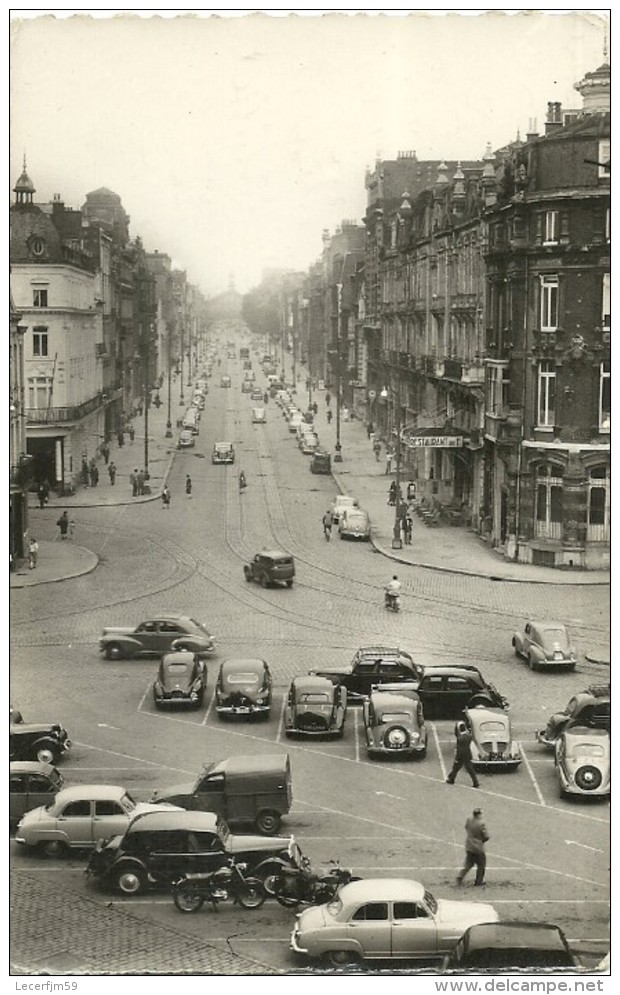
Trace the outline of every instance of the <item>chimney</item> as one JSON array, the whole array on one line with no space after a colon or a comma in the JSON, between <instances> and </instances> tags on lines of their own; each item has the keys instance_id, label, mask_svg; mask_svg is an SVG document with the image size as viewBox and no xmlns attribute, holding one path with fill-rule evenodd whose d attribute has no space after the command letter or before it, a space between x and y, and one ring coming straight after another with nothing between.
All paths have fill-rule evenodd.
<instances>
[{"instance_id":1,"label":"chimney","mask_svg":"<svg viewBox=\"0 0 620 995\"><path fill-rule=\"evenodd\" d=\"M539 137L537 130L537 118L532 118L534 119L529 119L528 126L528 131L526 135L526 141L531 142Z\"/></svg>"},{"instance_id":2,"label":"chimney","mask_svg":"<svg viewBox=\"0 0 620 995\"><path fill-rule=\"evenodd\" d=\"M545 135L548 135L556 131L561 128L563 123L562 118L562 106L560 102L548 102L547 108L547 117L545 125Z\"/></svg>"}]
</instances>

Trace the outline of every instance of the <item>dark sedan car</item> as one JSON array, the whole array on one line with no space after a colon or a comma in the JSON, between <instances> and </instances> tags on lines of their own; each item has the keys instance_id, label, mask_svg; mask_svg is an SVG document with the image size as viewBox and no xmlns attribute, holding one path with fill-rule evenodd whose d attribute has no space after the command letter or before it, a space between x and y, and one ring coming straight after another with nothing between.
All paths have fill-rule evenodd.
<instances>
[{"instance_id":1,"label":"dark sedan car","mask_svg":"<svg viewBox=\"0 0 620 995\"><path fill-rule=\"evenodd\" d=\"M158 655L174 650L186 650L202 657L213 653L215 646L213 638L204 625L187 616L169 614L149 619L134 627L108 627L104 628L99 644L100 651L110 660Z\"/></svg>"},{"instance_id":2,"label":"dark sedan car","mask_svg":"<svg viewBox=\"0 0 620 995\"><path fill-rule=\"evenodd\" d=\"M581 966L579 960L571 951L565 936L559 927L547 922L500 921L472 926L467 929L453 950L443 961L442 973L452 971L496 974L500 972L515 973L519 971L557 971L561 969L573 970Z\"/></svg>"},{"instance_id":3,"label":"dark sedan car","mask_svg":"<svg viewBox=\"0 0 620 995\"><path fill-rule=\"evenodd\" d=\"M270 713L272 693L272 680L268 666L264 660L256 658L228 659L221 664L216 687L216 712L221 717L244 716L242 717L262 716L267 719Z\"/></svg>"},{"instance_id":4,"label":"dark sedan car","mask_svg":"<svg viewBox=\"0 0 620 995\"><path fill-rule=\"evenodd\" d=\"M405 686L405 691L388 692L383 688L377 688L363 704L363 717L366 736L366 744L369 757L411 758L415 756L422 758L426 756L427 746L427 732L421 703L417 693L407 691Z\"/></svg>"},{"instance_id":5,"label":"dark sedan car","mask_svg":"<svg viewBox=\"0 0 620 995\"><path fill-rule=\"evenodd\" d=\"M296 850L293 838L233 834L224 819L209 812L168 811L146 813L135 818L124 833L98 842L90 858L86 873L105 885L126 894L140 894L150 887L168 888L172 882L189 873L202 873L215 870L226 864L231 857L248 864L248 873L262 877L261 864L267 868L269 860L275 858L289 864L294 863Z\"/></svg>"},{"instance_id":6,"label":"dark sedan car","mask_svg":"<svg viewBox=\"0 0 620 995\"><path fill-rule=\"evenodd\" d=\"M326 678L309 675L295 678L290 687L286 705L284 722L286 736L327 736L342 737L344 730L347 696L345 687L335 685Z\"/></svg>"},{"instance_id":7,"label":"dark sedan car","mask_svg":"<svg viewBox=\"0 0 620 995\"><path fill-rule=\"evenodd\" d=\"M60 773L51 764L34 761L17 761L10 763L9 780L9 822L12 827L16 826L25 813L36 808L49 805L54 799L56 794L63 786L64 781Z\"/></svg>"},{"instance_id":8,"label":"dark sedan car","mask_svg":"<svg viewBox=\"0 0 620 995\"><path fill-rule=\"evenodd\" d=\"M13 712L10 723L10 761L24 761L28 760L53 765L57 763L61 756L72 747L66 730L58 723L24 723L20 712Z\"/></svg>"},{"instance_id":9,"label":"dark sedan car","mask_svg":"<svg viewBox=\"0 0 620 995\"><path fill-rule=\"evenodd\" d=\"M181 704L185 704L198 708L202 704L207 683L207 674L205 665L197 655L184 651L166 653L160 663L157 677L153 685L154 704L158 708L167 705L175 706Z\"/></svg>"}]
</instances>

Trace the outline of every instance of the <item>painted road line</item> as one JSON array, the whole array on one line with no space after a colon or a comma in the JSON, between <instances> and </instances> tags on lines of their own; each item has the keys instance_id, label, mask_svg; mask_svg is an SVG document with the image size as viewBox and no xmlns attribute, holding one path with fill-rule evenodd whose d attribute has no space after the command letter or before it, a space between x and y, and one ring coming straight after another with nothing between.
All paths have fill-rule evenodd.
<instances>
[{"instance_id":1,"label":"painted road line","mask_svg":"<svg viewBox=\"0 0 620 995\"><path fill-rule=\"evenodd\" d=\"M146 699L149 692L152 687L152 684L148 684L146 689L137 707L137 712L141 712Z\"/></svg>"},{"instance_id":2,"label":"painted road line","mask_svg":"<svg viewBox=\"0 0 620 995\"><path fill-rule=\"evenodd\" d=\"M441 769L442 780L445 781L447 776L446 768L444 763L443 756L440 746L440 741L435 723L430 723L431 728L439 761Z\"/></svg>"},{"instance_id":3,"label":"painted road line","mask_svg":"<svg viewBox=\"0 0 620 995\"><path fill-rule=\"evenodd\" d=\"M360 740L359 733L358 714L357 710L354 714L354 733L355 755L355 760L358 764L360 761Z\"/></svg>"},{"instance_id":4,"label":"painted road line","mask_svg":"<svg viewBox=\"0 0 620 995\"><path fill-rule=\"evenodd\" d=\"M527 770L533 785L541 806L546 807L546 803L542 793L539 787L532 768L522 743L517 743L517 747L521 747L522 758Z\"/></svg>"},{"instance_id":5,"label":"painted road line","mask_svg":"<svg viewBox=\"0 0 620 995\"><path fill-rule=\"evenodd\" d=\"M213 694L206 709L204 717L201 723L201 727L206 725L212 709L215 703L216 697L216 689L214 688Z\"/></svg>"},{"instance_id":6,"label":"painted road line","mask_svg":"<svg viewBox=\"0 0 620 995\"><path fill-rule=\"evenodd\" d=\"M276 743L281 743L284 721L284 715L286 704L286 693L283 697L280 712L276 737Z\"/></svg>"}]
</instances>

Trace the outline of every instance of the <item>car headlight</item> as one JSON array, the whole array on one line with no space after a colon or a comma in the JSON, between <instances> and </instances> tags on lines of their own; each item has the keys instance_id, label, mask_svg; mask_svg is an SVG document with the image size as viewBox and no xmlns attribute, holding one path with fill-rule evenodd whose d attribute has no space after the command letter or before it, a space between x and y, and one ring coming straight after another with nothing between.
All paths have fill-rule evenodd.
<instances>
[{"instance_id":1,"label":"car headlight","mask_svg":"<svg viewBox=\"0 0 620 995\"><path fill-rule=\"evenodd\" d=\"M411 740L417 740L421 737L420 736L419 732L411 732L410 736Z\"/></svg>"}]
</instances>

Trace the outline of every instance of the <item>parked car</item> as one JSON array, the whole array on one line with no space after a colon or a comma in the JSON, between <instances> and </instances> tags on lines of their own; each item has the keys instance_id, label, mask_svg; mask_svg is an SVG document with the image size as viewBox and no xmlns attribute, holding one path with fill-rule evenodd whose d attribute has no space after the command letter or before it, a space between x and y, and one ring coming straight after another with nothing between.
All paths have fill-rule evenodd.
<instances>
[{"instance_id":1,"label":"parked car","mask_svg":"<svg viewBox=\"0 0 620 995\"><path fill-rule=\"evenodd\" d=\"M303 416L300 412L296 412L288 419L289 433L295 433L303 420Z\"/></svg>"},{"instance_id":2,"label":"parked car","mask_svg":"<svg viewBox=\"0 0 620 995\"><path fill-rule=\"evenodd\" d=\"M243 379L241 386L242 393L252 393L253 385L251 381L247 379Z\"/></svg>"},{"instance_id":3,"label":"parked car","mask_svg":"<svg viewBox=\"0 0 620 995\"><path fill-rule=\"evenodd\" d=\"M65 729L58 723L25 723L20 712L15 711L10 718L10 761L24 761L28 760L55 765L59 760L71 747L71 742Z\"/></svg>"},{"instance_id":4,"label":"parked car","mask_svg":"<svg viewBox=\"0 0 620 995\"><path fill-rule=\"evenodd\" d=\"M206 765L196 781L155 791L150 799L152 803L162 802L179 806L188 810L211 812L223 817L231 824L250 824L263 834L271 835L278 831L282 816L289 812L292 802L292 791L290 759L287 754L256 754L252 756L237 756Z\"/></svg>"},{"instance_id":5,"label":"parked car","mask_svg":"<svg viewBox=\"0 0 620 995\"><path fill-rule=\"evenodd\" d=\"M9 778L9 823L11 827L15 827L23 816L30 810L50 804L59 790L63 787L64 781L62 776L55 767L48 763L41 763L37 761L16 761L10 763Z\"/></svg>"},{"instance_id":6,"label":"parked car","mask_svg":"<svg viewBox=\"0 0 620 995\"><path fill-rule=\"evenodd\" d=\"M195 438L193 432L189 429L183 429L180 435L179 439L177 443L177 448L180 449L194 447L195 445Z\"/></svg>"},{"instance_id":7,"label":"parked car","mask_svg":"<svg viewBox=\"0 0 620 995\"><path fill-rule=\"evenodd\" d=\"M252 423L262 424L266 423L266 415L264 407L253 407L252 410Z\"/></svg>"},{"instance_id":8,"label":"parked car","mask_svg":"<svg viewBox=\"0 0 620 995\"><path fill-rule=\"evenodd\" d=\"M332 503L331 507L334 524L338 524L340 519L340 515L345 508L358 507L359 503L358 500L348 495L340 494L335 497Z\"/></svg>"},{"instance_id":9,"label":"parked car","mask_svg":"<svg viewBox=\"0 0 620 995\"><path fill-rule=\"evenodd\" d=\"M231 377L227 375L223 375L220 379L220 387L225 388L231 388Z\"/></svg>"},{"instance_id":10,"label":"parked car","mask_svg":"<svg viewBox=\"0 0 620 995\"><path fill-rule=\"evenodd\" d=\"M256 716L269 717L272 695L272 679L267 663L263 660L255 658L243 658L239 659L228 659L221 664L217 680L215 696L217 714L221 717L243 716L248 717Z\"/></svg>"},{"instance_id":11,"label":"parked car","mask_svg":"<svg viewBox=\"0 0 620 995\"><path fill-rule=\"evenodd\" d=\"M421 671L419 666L415 664L411 655L394 646L366 646L357 650L350 664L321 671L312 671L312 673L330 680L335 684L346 688L348 697L352 700L359 700L370 695L375 686L395 682L417 682Z\"/></svg>"},{"instance_id":12,"label":"parked car","mask_svg":"<svg viewBox=\"0 0 620 995\"><path fill-rule=\"evenodd\" d=\"M104 628L99 644L100 651L110 660L157 655L176 650L185 650L198 654L201 658L212 654L215 649L214 639L204 625L187 616L169 614L145 620L135 627L108 627Z\"/></svg>"},{"instance_id":13,"label":"parked car","mask_svg":"<svg viewBox=\"0 0 620 995\"><path fill-rule=\"evenodd\" d=\"M205 400L203 395L200 391L194 394L192 401L192 406L196 408L198 411L202 412L205 407Z\"/></svg>"},{"instance_id":14,"label":"parked car","mask_svg":"<svg viewBox=\"0 0 620 995\"><path fill-rule=\"evenodd\" d=\"M212 464L234 464L235 460L235 452L233 444L230 442L215 442L212 454Z\"/></svg>"},{"instance_id":15,"label":"parked car","mask_svg":"<svg viewBox=\"0 0 620 995\"><path fill-rule=\"evenodd\" d=\"M314 474L331 474L331 458L330 454L323 451L316 451L312 456L310 464L310 471Z\"/></svg>"},{"instance_id":16,"label":"parked car","mask_svg":"<svg viewBox=\"0 0 620 995\"><path fill-rule=\"evenodd\" d=\"M202 704L207 684L207 673L205 665L197 654L184 651L165 653L160 663L157 676L153 685L153 694L155 706L159 708L168 705L174 706L179 704L190 705L197 708Z\"/></svg>"},{"instance_id":17,"label":"parked car","mask_svg":"<svg viewBox=\"0 0 620 995\"><path fill-rule=\"evenodd\" d=\"M563 711L554 713L549 719L545 728L536 733L536 739L540 744L550 747L555 746L556 741L563 731L577 725L592 728L599 728L611 733L611 693L610 684L604 685L593 685L573 696Z\"/></svg>"},{"instance_id":18,"label":"parked car","mask_svg":"<svg viewBox=\"0 0 620 995\"><path fill-rule=\"evenodd\" d=\"M579 958L571 951L563 931L557 926L547 922L497 921L472 926L468 928L450 953L446 955L442 965L442 973L454 971L460 973L468 970L479 974L487 972L494 974L503 971L514 973L521 971L545 971L554 973L562 969L572 969L582 967Z\"/></svg>"},{"instance_id":19,"label":"parked car","mask_svg":"<svg viewBox=\"0 0 620 995\"><path fill-rule=\"evenodd\" d=\"M574 725L562 732L556 741L555 748L555 763L562 795L603 796L609 795L611 790L610 779L610 734L604 729Z\"/></svg>"},{"instance_id":20,"label":"parked car","mask_svg":"<svg viewBox=\"0 0 620 995\"><path fill-rule=\"evenodd\" d=\"M99 841L90 857L86 873L104 885L126 894L141 894L149 888L169 888L173 882L190 873L206 873L225 865L231 857L248 865L248 874L264 879L270 872L269 861L274 859L293 864L296 847L293 838L233 834L224 819L208 812L173 811L158 805L155 809L134 819L124 833Z\"/></svg>"},{"instance_id":21,"label":"parked car","mask_svg":"<svg viewBox=\"0 0 620 995\"><path fill-rule=\"evenodd\" d=\"M513 739L509 714L500 708L490 708L483 705L476 705L465 709L462 716L472 736L471 750L474 766L489 769L505 769L516 770L522 761L522 757L518 742Z\"/></svg>"},{"instance_id":22,"label":"parked car","mask_svg":"<svg viewBox=\"0 0 620 995\"><path fill-rule=\"evenodd\" d=\"M292 681L287 698L284 720L285 733L287 737L300 736L326 736L343 737L346 713L347 696L345 687L335 685L326 678L307 675L298 677Z\"/></svg>"},{"instance_id":23,"label":"parked car","mask_svg":"<svg viewBox=\"0 0 620 995\"><path fill-rule=\"evenodd\" d=\"M339 517L338 530L341 539L349 538L352 539L360 539L364 541L369 541L370 537L370 521L368 513L364 510L358 507L345 507L341 512Z\"/></svg>"},{"instance_id":24,"label":"parked car","mask_svg":"<svg viewBox=\"0 0 620 995\"><path fill-rule=\"evenodd\" d=\"M291 948L296 952L315 958L322 957L335 966L341 966L364 959L440 959L454 947L466 929L474 924L498 921L498 915L493 905L475 902L438 900L417 881L398 878L376 878L353 882L342 887L335 899L325 905L305 910L297 918L291 937Z\"/></svg>"},{"instance_id":25,"label":"parked car","mask_svg":"<svg viewBox=\"0 0 620 995\"><path fill-rule=\"evenodd\" d=\"M516 631L511 639L516 655L526 659L531 670L561 669L574 670L577 662L576 655L565 625L558 622L527 621L522 631Z\"/></svg>"},{"instance_id":26,"label":"parked car","mask_svg":"<svg viewBox=\"0 0 620 995\"><path fill-rule=\"evenodd\" d=\"M304 455L311 455L319 449L319 440L317 435L312 433L304 433L300 441L299 446Z\"/></svg>"},{"instance_id":27,"label":"parked car","mask_svg":"<svg viewBox=\"0 0 620 995\"><path fill-rule=\"evenodd\" d=\"M363 705L363 719L366 737L367 752L370 757L410 758L416 756L425 758L427 749L427 733L422 706L418 695L414 692L409 694L375 689Z\"/></svg>"},{"instance_id":28,"label":"parked car","mask_svg":"<svg viewBox=\"0 0 620 995\"><path fill-rule=\"evenodd\" d=\"M244 565L244 574L246 581L257 581L265 588L271 584L285 583L288 588L292 587L295 574L294 558L288 553L281 550L263 550L255 555L249 564Z\"/></svg>"},{"instance_id":29,"label":"parked car","mask_svg":"<svg viewBox=\"0 0 620 995\"><path fill-rule=\"evenodd\" d=\"M31 810L24 815L17 826L15 839L20 845L35 848L45 856L52 857L62 856L68 849L92 848L99 839L125 832L133 818L148 811L157 811L157 807L149 803L137 803L123 786L105 785L80 785L61 789L51 804Z\"/></svg>"},{"instance_id":30,"label":"parked car","mask_svg":"<svg viewBox=\"0 0 620 995\"><path fill-rule=\"evenodd\" d=\"M444 665L427 665L419 666L419 675L416 689L420 697L426 718L455 718L461 715L463 709L480 704L490 708L506 709L509 703L492 684L488 683L476 667L468 664L446 664Z\"/></svg>"}]
</instances>

